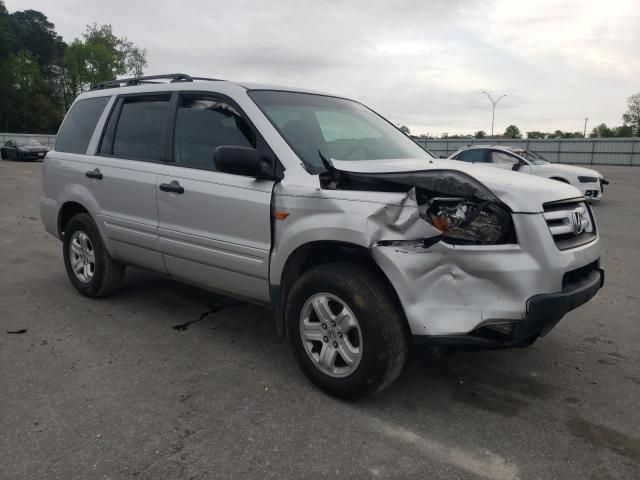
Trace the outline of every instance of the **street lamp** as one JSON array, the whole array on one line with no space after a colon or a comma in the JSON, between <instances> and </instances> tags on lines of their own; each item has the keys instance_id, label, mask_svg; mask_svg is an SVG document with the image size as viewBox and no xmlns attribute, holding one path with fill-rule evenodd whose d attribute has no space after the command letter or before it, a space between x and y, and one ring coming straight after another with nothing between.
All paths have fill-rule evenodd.
<instances>
[{"instance_id":1,"label":"street lamp","mask_svg":"<svg viewBox=\"0 0 640 480\"><path fill-rule=\"evenodd\" d=\"M588 116L587 118L585 118L584 128L583 137L586 138L587 121L589 120Z\"/></svg>"},{"instance_id":2,"label":"street lamp","mask_svg":"<svg viewBox=\"0 0 640 480\"><path fill-rule=\"evenodd\" d=\"M493 136L494 132L494 128L495 110L496 106L501 99L506 96L508 95L505 94L501 95L498 99L494 101L490 94L485 91L481 92L485 94L486 94L492 104L492 121L491 132L491 136Z\"/></svg>"}]
</instances>

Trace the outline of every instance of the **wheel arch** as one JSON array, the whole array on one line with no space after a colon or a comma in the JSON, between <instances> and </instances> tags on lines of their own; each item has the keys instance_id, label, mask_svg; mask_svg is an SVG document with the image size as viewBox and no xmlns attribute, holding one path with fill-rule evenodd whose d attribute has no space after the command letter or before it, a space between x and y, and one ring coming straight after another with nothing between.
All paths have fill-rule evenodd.
<instances>
[{"instance_id":1,"label":"wheel arch","mask_svg":"<svg viewBox=\"0 0 640 480\"><path fill-rule=\"evenodd\" d=\"M61 207L58 214L57 227L59 237L62 238L66 227L73 216L83 213L91 215L88 209L78 202L74 201L66 201Z\"/></svg>"},{"instance_id":2,"label":"wheel arch","mask_svg":"<svg viewBox=\"0 0 640 480\"><path fill-rule=\"evenodd\" d=\"M297 247L287 258L280 277L280 285L270 285L271 301L275 319L277 332L279 336L286 336L286 329L284 313L289 291L297 278L306 271L318 265L339 261L348 261L357 263L368 268L381 279L390 293L390 297L401 315L406 332L410 332L404 309L395 288L387 276L374 260L369 249L358 244L341 241L320 240L308 242Z\"/></svg>"}]
</instances>

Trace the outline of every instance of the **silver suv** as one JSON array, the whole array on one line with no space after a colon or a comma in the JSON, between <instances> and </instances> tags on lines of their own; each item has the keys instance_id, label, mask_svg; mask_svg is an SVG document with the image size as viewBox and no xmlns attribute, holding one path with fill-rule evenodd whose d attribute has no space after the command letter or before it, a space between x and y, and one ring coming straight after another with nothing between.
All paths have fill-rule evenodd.
<instances>
[{"instance_id":1,"label":"silver suv","mask_svg":"<svg viewBox=\"0 0 640 480\"><path fill-rule=\"evenodd\" d=\"M434 346L485 348L526 346L545 334L569 311L588 301L603 284L598 234L592 212L576 188L550 180L455 161L435 159L381 116L357 102L335 96L287 88L235 83L178 74L106 82L77 97L61 126L54 149L45 158L41 218L47 230L63 241L63 258L71 282L81 294L95 298L113 293L122 283L126 266L142 267L178 280L272 307L278 333L287 336L300 367L315 385L343 399L372 395L392 383L401 372L411 341Z\"/></svg>"}]
</instances>

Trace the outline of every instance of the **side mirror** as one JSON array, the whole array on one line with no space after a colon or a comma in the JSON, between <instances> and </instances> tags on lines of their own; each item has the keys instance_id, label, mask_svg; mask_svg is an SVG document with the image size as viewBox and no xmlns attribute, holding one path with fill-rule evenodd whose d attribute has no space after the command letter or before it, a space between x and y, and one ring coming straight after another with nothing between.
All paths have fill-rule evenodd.
<instances>
[{"instance_id":1,"label":"side mirror","mask_svg":"<svg viewBox=\"0 0 640 480\"><path fill-rule=\"evenodd\" d=\"M239 146L219 146L214 150L213 161L216 169L221 172L252 177L256 178L260 176L260 160L258 152L255 148Z\"/></svg>"},{"instance_id":2,"label":"side mirror","mask_svg":"<svg viewBox=\"0 0 640 480\"><path fill-rule=\"evenodd\" d=\"M514 164L512 168L513 171L518 171L522 165L523 164L519 161L515 163Z\"/></svg>"}]
</instances>

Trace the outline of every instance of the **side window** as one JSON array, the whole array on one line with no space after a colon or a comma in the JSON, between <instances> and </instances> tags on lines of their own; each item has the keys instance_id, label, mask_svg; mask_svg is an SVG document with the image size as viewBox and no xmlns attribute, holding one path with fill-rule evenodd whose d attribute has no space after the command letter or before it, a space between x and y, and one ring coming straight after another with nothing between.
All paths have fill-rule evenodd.
<instances>
[{"instance_id":1,"label":"side window","mask_svg":"<svg viewBox=\"0 0 640 480\"><path fill-rule=\"evenodd\" d=\"M491 154L492 163L497 164L512 165L518 162L517 158L509 154L499 151L492 151Z\"/></svg>"},{"instance_id":2,"label":"side window","mask_svg":"<svg viewBox=\"0 0 640 480\"><path fill-rule=\"evenodd\" d=\"M213 159L214 150L219 146L226 146L230 145L252 147L256 146L255 134L249 125L235 108L224 101L210 97L194 96L181 96L178 106L175 127L174 152L174 160L177 165L181 165L210 170L215 170Z\"/></svg>"},{"instance_id":3,"label":"side window","mask_svg":"<svg viewBox=\"0 0 640 480\"><path fill-rule=\"evenodd\" d=\"M100 149L100 153L126 158L145 160L161 160L164 141L164 135L169 113L169 95L161 96L145 96L123 97L121 107L116 106L108 123Z\"/></svg>"},{"instance_id":4,"label":"side window","mask_svg":"<svg viewBox=\"0 0 640 480\"><path fill-rule=\"evenodd\" d=\"M462 152L456 156L457 160L468 162L485 162L485 149L470 149Z\"/></svg>"},{"instance_id":5,"label":"side window","mask_svg":"<svg viewBox=\"0 0 640 480\"><path fill-rule=\"evenodd\" d=\"M98 121L109 99L108 96L99 97L80 100L75 103L67 115L57 135L54 150L62 152L82 154L86 153L87 148Z\"/></svg>"}]
</instances>

